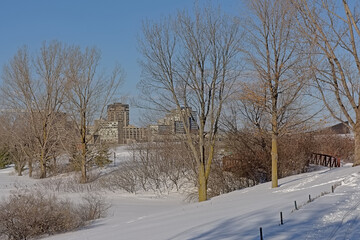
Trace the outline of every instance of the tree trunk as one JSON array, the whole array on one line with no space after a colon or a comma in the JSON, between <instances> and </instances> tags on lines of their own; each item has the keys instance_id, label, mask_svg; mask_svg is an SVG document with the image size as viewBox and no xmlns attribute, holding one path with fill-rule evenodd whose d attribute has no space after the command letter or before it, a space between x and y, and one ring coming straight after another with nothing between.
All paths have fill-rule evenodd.
<instances>
[{"instance_id":1,"label":"tree trunk","mask_svg":"<svg viewBox=\"0 0 360 240\"><path fill-rule=\"evenodd\" d=\"M16 169L16 170L18 174L18 176L22 176L23 166L22 164L18 163Z\"/></svg>"},{"instance_id":2,"label":"tree trunk","mask_svg":"<svg viewBox=\"0 0 360 240\"><path fill-rule=\"evenodd\" d=\"M80 182L82 183L86 183L87 182L87 178L86 163L86 148L85 143L82 143L82 147L81 160L81 178Z\"/></svg>"},{"instance_id":3,"label":"tree trunk","mask_svg":"<svg viewBox=\"0 0 360 240\"><path fill-rule=\"evenodd\" d=\"M207 180L205 174L205 168L203 164L200 164L199 169L198 178L199 183L198 190L198 198L199 202L206 201L207 199Z\"/></svg>"},{"instance_id":4,"label":"tree trunk","mask_svg":"<svg viewBox=\"0 0 360 240\"><path fill-rule=\"evenodd\" d=\"M45 121L43 125L42 131L43 133L43 140L42 138L43 143L40 144L41 148L40 162L40 166L41 170L40 178L46 178L47 173L46 172L46 163L47 153L46 149L47 135L47 122Z\"/></svg>"},{"instance_id":5,"label":"tree trunk","mask_svg":"<svg viewBox=\"0 0 360 240\"><path fill-rule=\"evenodd\" d=\"M32 164L32 160L30 158L28 161L29 175L30 179L32 176L33 168Z\"/></svg>"},{"instance_id":6,"label":"tree trunk","mask_svg":"<svg viewBox=\"0 0 360 240\"><path fill-rule=\"evenodd\" d=\"M277 167L278 161L278 132L277 119L277 115L276 110L274 111L273 109L272 118L272 134L271 132L272 138L272 146L271 150L272 166L272 188L274 188L278 187L278 165Z\"/></svg>"},{"instance_id":7,"label":"tree trunk","mask_svg":"<svg viewBox=\"0 0 360 240\"><path fill-rule=\"evenodd\" d=\"M53 170L56 175L58 172L57 167L57 163L56 158L57 157L53 156L53 166L54 170Z\"/></svg>"},{"instance_id":8,"label":"tree trunk","mask_svg":"<svg viewBox=\"0 0 360 240\"><path fill-rule=\"evenodd\" d=\"M41 170L40 168L41 171L40 178L46 178L46 169L45 154L44 150L42 148L40 158L40 166Z\"/></svg>"},{"instance_id":9,"label":"tree trunk","mask_svg":"<svg viewBox=\"0 0 360 240\"><path fill-rule=\"evenodd\" d=\"M271 152L272 164L272 188L274 188L278 187L278 176L277 172L278 172L277 166L278 160L278 144L277 135L273 133L272 134L272 148Z\"/></svg>"},{"instance_id":10,"label":"tree trunk","mask_svg":"<svg viewBox=\"0 0 360 240\"><path fill-rule=\"evenodd\" d=\"M88 179L87 178L87 171L86 166L87 158L86 154L87 154L86 135L86 114L84 111L82 114L81 125L82 123L81 130L81 170L81 174L82 174L80 182L82 183L86 183Z\"/></svg>"},{"instance_id":11,"label":"tree trunk","mask_svg":"<svg viewBox=\"0 0 360 240\"><path fill-rule=\"evenodd\" d=\"M353 163L354 163L353 167L354 166L360 165L360 119L358 120L357 118L357 121L353 129L354 133L355 145L354 158Z\"/></svg>"}]
</instances>

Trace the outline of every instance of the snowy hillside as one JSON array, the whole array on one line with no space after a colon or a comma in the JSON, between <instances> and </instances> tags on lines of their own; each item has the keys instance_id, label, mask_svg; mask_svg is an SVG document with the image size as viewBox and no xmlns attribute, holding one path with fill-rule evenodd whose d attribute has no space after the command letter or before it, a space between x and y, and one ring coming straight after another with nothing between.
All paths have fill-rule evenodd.
<instances>
[{"instance_id":1,"label":"snowy hillside","mask_svg":"<svg viewBox=\"0 0 360 240\"><path fill-rule=\"evenodd\" d=\"M109 193L107 197L112 204L108 217L97 221L84 229L47 238L55 240L64 239L152 239L156 240L163 239L259 239L259 228L262 227L265 240L272 239L359 239L360 233L360 167L355 167L346 166L338 169L324 169L319 171L288 177L280 180L280 187L272 190L269 183L262 184L257 186L217 197L205 202L189 204L182 201L179 195L171 195L160 199L142 195L126 195L115 193ZM0 170L0 183L1 193L5 193L12 181L18 181L16 176L9 176L8 170ZM280 212L283 212L284 225L280 225ZM294 211L294 201L296 201L300 210ZM331 185L339 185L332 194ZM313 201L308 203L310 194Z\"/></svg>"}]
</instances>

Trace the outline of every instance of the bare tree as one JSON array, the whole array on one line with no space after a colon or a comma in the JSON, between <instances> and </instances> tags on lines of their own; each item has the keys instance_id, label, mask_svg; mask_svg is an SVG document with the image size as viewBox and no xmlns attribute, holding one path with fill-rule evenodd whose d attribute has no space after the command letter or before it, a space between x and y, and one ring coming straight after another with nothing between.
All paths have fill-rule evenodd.
<instances>
[{"instance_id":1,"label":"bare tree","mask_svg":"<svg viewBox=\"0 0 360 240\"><path fill-rule=\"evenodd\" d=\"M234 19L223 14L218 10L207 8L200 10L195 7L193 16L185 11L178 13L176 17L163 19L160 23L145 22L143 29L143 37L140 41L140 50L143 56L141 63L143 70L144 77L140 84L143 91L143 96L149 103L148 107L165 112L169 112L173 109L180 113L185 132L184 138L190 148L197 166L198 184L198 195L199 201L207 200L207 184L214 155L215 142L218 131L219 120L222 110L223 103L234 90L233 86L239 74L239 66L237 59L240 46L240 35L238 22ZM195 134L191 129L188 118L198 118L198 129ZM193 109L197 115L193 116Z\"/></svg>"},{"instance_id":2,"label":"bare tree","mask_svg":"<svg viewBox=\"0 0 360 240\"><path fill-rule=\"evenodd\" d=\"M60 109L63 103L64 83L63 69L64 65L64 48L62 44L58 42L52 42L49 44L44 43L40 50L34 56L30 56L26 47L19 49L16 55L4 67L2 92L5 102L5 106L10 110L17 113L23 113L18 115L24 118L31 130L31 134L36 140L36 147L32 156L36 157L39 163L40 169L40 178L45 178L47 174L47 162L51 159L54 152L54 148L59 136L56 131Z\"/></svg>"},{"instance_id":3,"label":"bare tree","mask_svg":"<svg viewBox=\"0 0 360 240\"><path fill-rule=\"evenodd\" d=\"M28 121L25 122L24 113L8 112L3 112L0 118L1 126L1 140L2 138L1 145L6 148L11 159L15 166L15 169L20 177L27 163L29 167L29 176L32 176L31 168L30 159L34 158L34 153L36 153L36 147L37 147L35 139L32 135L31 128Z\"/></svg>"},{"instance_id":4,"label":"bare tree","mask_svg":"<svg viewBox=\"0 0 360 240\"><path fill-rule=\"evenodd\" d=\"M264 116L269 117L269 121L271 127L270 131L272 140L271 147L272 171L272 187L278 187L278 140L279 136L300 123L299 118L303 112L302 111L303 105L299 104L301 99L305 83L308 77L306 73L305 60L302 50L303 44L297 39L295 15L296 11L289 1L279 0L255 0L248 3L253 15L248 26L248 41L251 47L244 50L248 58L250 69L251 80L256 82L255 87L248 84L243 88L242 100L243 104L242 110L244 114L256 127L261 129L260 122Z\"/></svg>"},{"instance_id":5,"label":"bare tree","mask_svg":"<svg viewBox=\"0 0 360 240\"><path fill-rule=\"evenodd\" d=\"M355 150L354 165L360 165L360 109L359 104L360 100L359 87L360 66L359 45L358 43L360 39L359 16L355 7L349 4L355 4L345 0L340 1L326 0L306 1L301 0L297 1L292 1L299 11L300 15L298 22L299 31L303 34L303 36L312 46L310 54L312 63L315 83L319 91L320 98L323 100L324 104L334 118L347 124L349 128L353 131L355 139Z\"/></svg>"},{"instance_id":6,"label":"bare tree","mask_svg":"<svg viewBox=\"0 0 360 240\"><path fill-rule=\"evenodd\" d=\"M88 181L87 172L87 167L91 153L90 145L95 129L90 130L90 126L93 122L95 117L102 118L105 108L110 102L115 93L117 93L120 84L124 78L124 74L120 67L116 67L110 76L98 72L98 67L100 60L100 51L94 48L87 48L83 50L78 47L71 47L68 52L66 70L66 98L67 100L66 109L72 118L75 130L76 146L80 148L80 152L81 182L84 183Z\"/></svg>"}]
</instances>

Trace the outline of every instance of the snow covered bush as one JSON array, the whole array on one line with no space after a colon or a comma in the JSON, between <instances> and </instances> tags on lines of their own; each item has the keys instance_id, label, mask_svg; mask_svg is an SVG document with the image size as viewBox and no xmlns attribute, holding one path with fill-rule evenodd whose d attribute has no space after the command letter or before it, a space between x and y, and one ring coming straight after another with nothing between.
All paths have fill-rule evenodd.
<instances>
[{"instance_id":1,"label":"snow covered bush","mask_svg":"<svg viewBox=\"0 0 360 240\"><path fill-rule=\"evenodd\" d=\"M75 204L67 200L60 199L54 195L48 195L38 191L21 191L19 190L8 197L7 199L0 203L0 238L12 240L29 239L41 236L45 236L63 232L70 231L85 225L89 220L93 220L104 216L107 208L103 199L95 195L90 195L84 198L84 202L79 204Z\"/></svg>"},{"instance_id":2,"label":"snow covered bush","mask_svg":"<svg viewBox=\"0 0 360 240\"><path fill-rule=\"evenodd\" d=\"M85 222L97 219L106 217L107 210L108 210L110 206L105 200L103 196L98 193L94 192L93 193L89 193L86 195L82 197L82 204L78 205L77 211L83 222L84 221Z\"/></svg>"},{"instance_id":3,"label":"snow covered bush","mask_svg":"<svg viewBox=\"0 0 360 240\"><path fill-rule=\"evenodd\" d=\"M184 185L190 183L193 187L196 180L192 164L189 153L185 146L182 142L174 141L165 141L161 142L145 143L132 145L132 151L133 155L131 161L123 162L119 167L119 168L107 177L102 179L104 185L111 190L121 189L131 193L135 193L139 191L152 191L160 194L171 191L179 191Z\"/></svg>"}]
</instances>

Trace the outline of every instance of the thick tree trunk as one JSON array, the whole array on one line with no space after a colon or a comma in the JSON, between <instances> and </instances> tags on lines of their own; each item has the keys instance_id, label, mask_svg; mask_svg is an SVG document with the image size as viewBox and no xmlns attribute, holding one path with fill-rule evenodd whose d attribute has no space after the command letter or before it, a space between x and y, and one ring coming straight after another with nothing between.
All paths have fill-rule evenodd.
<instances>
[{"instance_id":1,"label":"thick tree trunk","mask_svg":"<svg viewBox=\"0 0 360 240\"><path fill-rule=\"evenodd\" d=\"M16 170L18 174L18 176L22 176L23 166L22 164L18 164L16 168Z\"/></svg>"},{"instance_id":2,"label":"thick tree trunk","mask_svg":"<svg viewBox=\"0 0 360 240\"><path fill-rule=\"evenodd\" d=\"M271 157L272 159L272 188L274 188L278 187L278 132L277 115L277 111L276 107L277 99L275 100L273 100L273 104L272 121L272 133L271 131L272 139Z\"/></svg>"},{"instance_id":3,"label":"thick tree trunk","mask_svg":"<svg viewBox=\"0 0 360 240\"><path fill-rule=\"evenodd\" d=\"M86 163L86 148L85 143L82 143L82 147L81 162L81 178L80 182L82 183L86 183L87 182L87 178Z\"/></svg>"},{"instance_id":4,"label":"thick tree trunk","mask_svg":"<svg viewBox=\"0 0 360 240\"><path fill-rule=\"evenodd\" d=\"M359 121L357 121L353 129L354 133L355 144L354 155L354 161L353 159L354 166L360 165L360 118Z\"/></svg>"},{"instance_id":5,"label":"thick tree trunk","mask_svg":"<svg viewBox=\"0 0 360 240\"><path fill-rule=\"evenodd\" d=\"M44 149L41 150L40 161L40 168L41 172L40 174L40 178L46 178L46 165L45 154Z\"/></svg>"},{"instance_id":6,"label":"thick tree trunk","mask_svg":"<svg viewBox=\"0 0 360 240\"><path fill-rule=\"evenodd\" d=\"M277 168L278 160L278 142L277 135L273 133L272 136L272 147L271 151L272 165L272 188L274 188L278 187L278 166Z\"/></svg>"},{"instance_id":7,"label":"thick tree trunk","mask_svg":"<svg viewBox=\"0 0 360 240\"><path fill-rule=\"evenodd\" d=\"M29 176L31 179L33 171L32 160L29 159L28 164L29 172Z\"/></svg>"},{"instance_id":8,"label":"thick tree trunk","mask_svg":"<svg viewBox=\"0 0 360 240\"><path fill-rule=\"evenodd\" d=\"M47 152L45 148L47 140L47 123L45 120L45 124L44 122L42 130L43 136L42 143L40 143L41 148L40 161L40 165L41 171L40 178L46 178L47 173L46 172L46 164Z\"/></svg>"},{"instance_id":9,"label":"thick tree trunk","mask_svg":"<svg viewBox=\"0 0 360 240\"><path fill-rule=\"evenodd\" d=\"M206 201L207 199L207 179L205 175L205 168L203 164L200 164L199 168L198 179L199 184L198 189L198 198L199 202Z\"/></svg>"},{"instance_id":10,"label":"thick tree trunk","mask_svg":"<svg viewBox=\"0 0 360 240\"><path fill-rule=\"evenodd\" d=\"M87 155L86 134L86 114L84 110L82 114L81 125L81 174L82 174L80 182L82 183L86 183L88 179L87 178L87 168L86 164L87 162L87 158L86 153Z\"/></svg>"},{"instance_id":11,"label":"thick tree trunk","mask_svg":"<svg viewBox=\"0 0 360 240\"><path fill-rule=\"evenodd\" d=\"M57 170L57 164L56 157L53 157L53 166L54 170L53 170L56 175L58 171Z\"/></svg>"}]
</instances>

